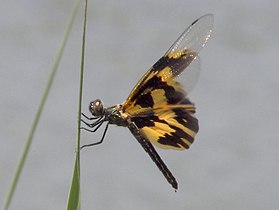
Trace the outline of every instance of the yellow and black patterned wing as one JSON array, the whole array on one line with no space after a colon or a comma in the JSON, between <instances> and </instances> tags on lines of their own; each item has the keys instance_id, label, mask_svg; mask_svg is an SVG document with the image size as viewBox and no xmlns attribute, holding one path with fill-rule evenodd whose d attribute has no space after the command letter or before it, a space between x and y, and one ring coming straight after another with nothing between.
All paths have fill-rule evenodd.
<instances>
[{"instance_id":1,"label":"yellow and black patterned wing","mask_svg":"<svg viewBox=\"0 0 279 210\"><path fill-rule=\"evenodd\" d=\"M198 121L193 114L195 109L188 99L185 99L183 102L177 105L169 107L165 109L157 109L151 114L147 116L143 116L133 117L132 120L139 130L140 134L151 142L158 147L164 149L168 149L181 150L188 149L193 142L195 136L198 131Z\"/></svg>"},{"instance_id":2,"label":"yellow and black patterned wing","mask_svg":"<svg viewBox=\"0 0 279 210\"><path fill-rule=\"evenodd\" d=\"M193 86L193 84L189 87L188 83L195 83L197 74L199 71L199 60L198 53L204 46L210 37L213 25L213 15L209 14L198 19L191 24L174 43L161 59L159 59L139 81L131 92L129 96L123 104L124 111L132 115L147 111L151 108L152 110L154 104L158 106L160 104L168 101L171 104L176 104L178 101L183 99ZM181 84L175 81L175 78L182 73L186 69L183 79L185 78L185 85L183 81L184 89ZM162 88L166 83L170 87L171 87L168 95L164 92L167 87ZM156 100L152 104L151 98ZM188 73L192 74L188 77L187 77ZM170 96L167 101L167 97Z\"/></svg>"},{"instance_id":3,"label":"yellow and black patterned wing","mask_svg":"<svg viewBox=\"0 0 279 210\"><path fill-rule=\"evenodd\" d=\"M190 87L185 89L176 79L186 68L185 74L191 70L199 72L199 62L198 53L205 45L211 34L213 23L213 15L208 14L202 17L192 23L182 34L160 60L155 63L152 67L140 80L134 88L127 99L123 104L123 112L131 116L131 120L137 127L141 135L157 146L166 149L174 149L178 150L187 149L193 141L198 129L198 122L194 115L195 111L195 107L187 98ZM188 78L189 81L194 78Z\"/></svg>"}]
</instances>

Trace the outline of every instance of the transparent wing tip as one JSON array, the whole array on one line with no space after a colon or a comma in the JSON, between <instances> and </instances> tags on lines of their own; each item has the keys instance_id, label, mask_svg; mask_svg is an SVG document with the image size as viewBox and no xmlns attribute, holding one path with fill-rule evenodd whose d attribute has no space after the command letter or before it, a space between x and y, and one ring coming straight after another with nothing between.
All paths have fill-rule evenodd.
<instances>
[{"instance_id":1,"label":"transparent wing tip","mask_svg":"<svg viewBox=\"0 0 279 210\"><path fill-rule=\"evenodd\" d=\"M195 21L194 21L192 25L198 22L201 25L206 29L208 30L209 37L211 35L213 27L214 19L214 15L212 14L207 14L199 18Z\"/></svg>"},{"instance_id":2,"label":"transparent wing tip","mask_svg":"<svg viewBox=\"0 0 279 210\"><path fill-rule=\"evenodd\" d=\"M213 27L214 17L214 15L209 13L209 14L204 15L194 21L191 25L194 25L198 22L200 22L206 25L210 25L208 26L212 25L210 26Z\"/></svg>"},{"instance_id":3,"label":"transparent wing tip","mask_svg":"<svg viewBox=\"0 0 279 210\"><path fill-rule=\"evenodd\" d=\"M194 52L199 53L199 52L204 46L207 42L211 35L213 26L214 18L213 14L207 14L195 20L181 35L174 43L171 47L167 52L166 54L173 52L177 50L183 50L188 49L193 51Z\"/></svg>"}]
</instances>

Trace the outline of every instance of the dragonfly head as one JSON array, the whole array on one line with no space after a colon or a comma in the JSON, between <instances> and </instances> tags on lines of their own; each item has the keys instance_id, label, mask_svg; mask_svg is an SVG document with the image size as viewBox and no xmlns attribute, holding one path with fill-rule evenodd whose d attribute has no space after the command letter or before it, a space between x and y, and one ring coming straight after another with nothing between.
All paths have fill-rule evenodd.
<instances>
[{"instance_id":1,"label":"dragonfly head","mask_svg":"<svg viewBox=\"0 0 279 210\"><path fill-rule=\"evenodd\" d=\"M89 106L89 110L93 116L100 117L104 115L104 108L101 100L100 99L96 99L96 100L90 102Z\"/></svg>"}]
</instances>

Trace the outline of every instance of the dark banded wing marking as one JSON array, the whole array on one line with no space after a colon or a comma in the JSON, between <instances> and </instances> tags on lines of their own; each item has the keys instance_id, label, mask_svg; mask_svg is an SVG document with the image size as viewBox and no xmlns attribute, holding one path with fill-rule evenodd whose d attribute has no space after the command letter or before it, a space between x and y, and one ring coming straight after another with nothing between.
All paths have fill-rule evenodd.
<instances>
[{"instance_id":1,"label":"dark banded wing marking","mask_svg":"<svg viewBox=\"0 0 279 210\"><path fill-rule=\"evenodd\" d=\"M130 95L123 105L123 111L128 113L133 116L136 115L140 115L141 113L150 111L150 109L155 109L155 108L167 105L176 104L183 100L187 95L181 84L175 80L175 77L179 75L186 67L190 65L192 61L196 58L196 53L189 51L185 50L167 55L163 57L157 62L153 66L142 79L142 83L138 84L135 89Z\"/></svg>"},{"instance_id":2,"label":"dark banded wing marking","mask_svg":"<svg viewBox=\"0 0 279 210\"><path fill-rule=\"evenodd\" d=\"M132 120L138 128L141 135L152 143L158 147L165 149L181 150L188 149L194 141L195 136L199 129L198 124L198 120L194 117L195 107L186 99L184 99L185 104L180 104L171 106L166 109L156 109L152 114L144 116L134 117L133 116Z\"/></svg>"},{"instance_id":3,"label":"dark banded wing marking","mask_svg":"<svg viewBox=\"0 0 279 210\"><path fill-rule=\"evenodd\" d=\"M128 126L130 130L135 137L141 145L143 148L149 155L154 162L170 184L171 184L173 188L177 190L178 189L178 185L176 180L175 178L162 160L150 142L146 139L140 134L138 129L135 124L131 123Z\"/></svg>"}]
</instances>

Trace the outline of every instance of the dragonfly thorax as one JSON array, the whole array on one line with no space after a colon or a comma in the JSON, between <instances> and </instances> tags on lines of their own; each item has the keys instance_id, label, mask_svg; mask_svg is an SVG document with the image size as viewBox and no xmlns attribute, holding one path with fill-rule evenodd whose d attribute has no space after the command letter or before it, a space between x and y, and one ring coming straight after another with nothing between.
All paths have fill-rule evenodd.
<instances>
[{"instance_id":1,"label":"dragonfly thorax","mask_svg":"<svg viewBox=\"0 0 279 210\"><path fill-rule=\"evenodd\" d=\"M105 108L105 118L110 124L114 124L120 126L124 126L124 127L128 126L128 115L124 114L123 112L123 108L121 104L117 104L117 105L111 107Z\"/></svg>"}]
</instances>

